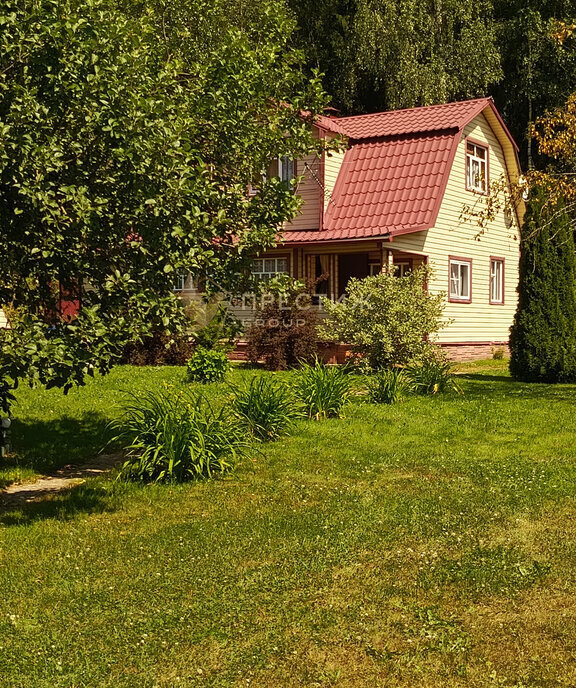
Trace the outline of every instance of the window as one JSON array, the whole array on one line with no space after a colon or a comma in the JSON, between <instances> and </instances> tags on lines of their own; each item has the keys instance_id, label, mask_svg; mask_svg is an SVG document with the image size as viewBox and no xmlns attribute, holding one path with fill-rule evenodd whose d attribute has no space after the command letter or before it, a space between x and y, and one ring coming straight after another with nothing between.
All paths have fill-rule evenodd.
<instances>
[{"instance_id":1,"label":"window","mask_svg":"<svg viewBox=\"0 0 576 688\"><path fill-rule=\"evenodd\" d=\"M396 277L406 277L411 273L412 267L411 261L394 261L395 272L394 273Z\"/></svg>"},{"instance_id":2,"label":"window","mask_svg":"<svg viewBox=\"0 0 576 688\"><path fill-rule=\"evenodd\" d=\"M181 273L177 275L173 284L173 291L184 291L186 287L187 276L188 277L187 273Z\"/></svg>"},{"instance_id":3,"label":"window","mask_svg":"<svg viewBox=\"0 0 576 688\"><path fill-rule=\"evenodd\" d=\"M471 259L450 258L449 265L449 301L471 302Z\"/></svg>"},{"instance_id":4,"label":"window","mask_svg":"<svg viewBox=\"0 0 576 688\"><path fill-rule=\"evenodd\" d=\"M504 259L496 258L490 258L490 304L502 304L504 301Z\"/></svg>"},{"instance_id":5,"label":"window","mask_svg":"<svg viewBox=\"0 0 576 688\"><path fill-rule=\"evenodd\" d=\"M288 188L292 188L291 183L294 178L295 172L294 160L288 156L283 156L278 159L278 175L282 183Z\"/></svg>"},{"instance_id":6,"label":"window","mask_svg":"<svg viewBox=\"0 0 576 688\"><path fill-rule=\"evenodd\" d=\"M279 274L286 274L288 271L288 262L287 258L262 258L260 259L255 259L252 264L252 273L259 281L267 281Z\"/></svg>"},{"instance_id":7,"label":"window","mask_svg":"<svg viewBox=\"0 0 576 688\"><path fill-rule=\"evenodd\" d=\"M375 263L371 262L370 264L369 262L369 276L372 276L380 274L382 272L382 268L380 263Z\"/></svg>"},{"instance_id":8,"label":"window","mask_svg":"<svg viewBox=\"0 0 576 688\"><path fill-rule=\"evenodd\" d=\"M488 148L474 143L469 140L466 143L466 189L486 194L487 191L488 177L488 169L487 165L488 157Z\"/></svg>"}]
</instances>

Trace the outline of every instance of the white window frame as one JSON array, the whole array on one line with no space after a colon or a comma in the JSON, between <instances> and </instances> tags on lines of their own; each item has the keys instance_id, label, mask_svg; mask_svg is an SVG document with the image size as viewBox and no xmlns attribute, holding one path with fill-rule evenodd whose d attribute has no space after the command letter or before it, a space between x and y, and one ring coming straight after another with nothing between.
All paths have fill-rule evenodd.
<instances>
[{"instance_id":1,"label":"white window frame","mask_svg":"<svg viewBox=\"0 0 576 688\"><path fill-rule=\"evenodd\" d=\"M173 292L181 292L186 290L186 283L188 279L188 273L178 273L175 278L173 285Z\"/></svg>"},{"instance_id":2,"label":"white window frame","mask_svg":"<svg viewBox=\"0 0 576 688\"><path fill-rule=\"evenodd\" d=\"M382 273L382 267L380 262L370 262L369 265L369 273L368 271L369 276L374 276Z\"/></svg>"},{"instance_id":3,"label":"white window frame","mask_svg":"<svg viewBox=\"0 0 576 688\"><path fill-rule=\"evenodd\" d=\"M467 190L474 191L479 193L486 194L488 187L488 147L477 143L469 139L466 139L466 186ZM483 151L483 157L478 152ZM472 147L472 151L468 150Z\"/></svg>"},{"instance_id":4,"label":"white window frame","mask_svg":"<svg viewBox=\"0 0 576 688\"><path fill-rule=\"evenodd\" d=\"M491 257L490 260L490 289L489 300L490 304L499 305L504 304L504 276L505 262L503 258ZM497 266L499 266L499 274L498 270Z\"/></svg>"},{"instance_id":5,"label":"white window frame","mask_svg":"<svg viewBox=\"0 0 576 688\"><path fill-rule=\"evenodd\" d=\"M276 257L265 257L253 259L251 271L253 276L259 281L267 281L280 274L289 274L289 268L288 257L284 256L280 256ZM284 264L284 269L279 268ZM271 267L273 269L267 269Z\"/></svg>"},{"instance_id":6,"label":"white window frame","mask_svg":"<svg viewBox=\"0 0 576 688\"><path fill-rule=\"evenodd\" d=\"M410 260L402 260L393 262L393 265L396 269L394 275L398 277L405 277L409 275L412 271L412 264Z\"/></svg>"},{"instance_id":7,"label":"white window frame","mask_svg":"<svg viewBox=\"0 0 576 688\"><path fill-rule=\"evenodd\" d=\"M450 257L448 274L449 286L448 293L450 302L470 303L472 299L472 260L466 258ZM458 267L458 275L455 279L452 274L453 265ZM465 267L468 276L463 279L463 273ZM465 283L466 289L462 289Z\"/></svg>"}]
</instances>

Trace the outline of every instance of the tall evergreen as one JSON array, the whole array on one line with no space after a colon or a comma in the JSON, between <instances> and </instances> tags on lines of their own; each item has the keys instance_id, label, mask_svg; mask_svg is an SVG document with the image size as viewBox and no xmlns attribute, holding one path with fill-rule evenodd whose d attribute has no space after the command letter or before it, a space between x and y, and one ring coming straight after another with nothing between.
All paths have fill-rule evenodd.
<instances>
[{"instance_id":1,"label":"tall evergreen","mask_svg":"<svg viewBox=\"0 0 576 688\"><path fill-rule=\"evenodd\" d=\"M519 302L511 332L510 343L511 352L510 369L512 376L517 380L543 382L561 382L576 381L576 263L575 246L571 222L562 205L553 212L543 210L544 194L539 190L532 194L522 230L520 267Z\"/></svg>"}]
</instances>

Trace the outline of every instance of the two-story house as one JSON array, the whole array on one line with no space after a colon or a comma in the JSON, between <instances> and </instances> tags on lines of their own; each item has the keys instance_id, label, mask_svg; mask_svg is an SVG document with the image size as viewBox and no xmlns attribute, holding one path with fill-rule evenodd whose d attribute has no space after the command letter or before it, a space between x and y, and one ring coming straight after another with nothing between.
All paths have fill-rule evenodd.
<instances>
[{"instance_id":1,"label":"two-story house","mask_svg":"<svg viewBox=\"0 0 576 688\"><path fill-rule=\"evenodd\" d=\"M490 97L442 105L339 118L321 116L314 122L317 137L346 137L346 150L284 164L283 176L294 174L301 179L295 191L304 199L300 215L283 229L278 247L260 256L253 264L254 272L264 279L283 272L298 278L326 277L317 287L319 293L339 298L351 277L364 277L394 265L399 276L425 262L434 270L428 287L433 292L446 292L445 316L451 323L440 333L438 341L452 358L489 357L494 346L506 346L516 307L519 253L519 227L524 209L522 203L511 212L500 205L493 219L482 228L462 209L482 202L493 182L517 184L520 174L516 145Z\"/></svg>"}]
</instances>

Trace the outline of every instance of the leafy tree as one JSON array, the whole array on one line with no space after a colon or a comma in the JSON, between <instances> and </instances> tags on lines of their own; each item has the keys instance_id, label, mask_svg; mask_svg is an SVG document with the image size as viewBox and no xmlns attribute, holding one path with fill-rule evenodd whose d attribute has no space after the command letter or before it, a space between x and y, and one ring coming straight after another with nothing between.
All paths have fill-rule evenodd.
<instances>
[{"instance_id":1,"label":"leafy tree","mask_svg":"<svg viewBox=\"0 0 576 688\"><path fill-rule=\"evenodd\" d=\"M511 329L510 345L511 351L510 370L514 378L523 381L563 382L576 380L576 259L572 225L561 202L553 209L549 209L545 202L545 194L541 189L533 192L522 229L520 270L519 301L514 323Z\"/></svg>"},{"instance_id":2,"label":"leafy tree","mask_svg":"<svg viewBox=\"0 0 576 688\"><path fill-rule=\"evenodd\" d=\"M521 159L523 164L541 166L542 162L532 148L531 138L527 136L530 125L549 109L561 106L573 90L576 79L576 52L573 48L573 40L558 40L557 21L576 17L576 0L494 0L494 9L498 48L501 58L504 76L498 84L491 87L490 91L513 134L521 146Z\"/></svg>"},{"instance_id":3,"label":"leafy tree","mask_svg":"<svg viewBox=\"0 0 576 688\"><path fill-rule=\"evenodd\" d=\"M347 300L338 304L325 299L323 304L328 316L319 330L329 341L343 342L351 346L353 352L374 369L378 369L421 362L434 357L435 347L429 340L430 336L440 330L444 324L441 319L444 306L445 294L432 295L424 288L429 275L429 269L419 268L410 275L400 278L391 273L383 273L362 279L350 279L347 289Z\"/></svg>"},{"instance_id":4,"label":"leafy tree","mask_svg":"<svg viewBox=\"0 0 576 688\"><path fill-rule=\"evenodd\" d=\"M293 24L271 3L266 10L266 33L252 38L222 23L223 3L217 5L213 18L214 43L199 41L209 22L211 5L199 0L181 4L170 25L159 21L158 6L121 8L110 0L6 0L0 9L0 278L0 304L11 306L14 329L0 332L0 380L12 387L20 379L67 387L97 370L108 371L125 343L161 324L166 330L177 330L183 321L182 308L170 289L176 273L184 270L226 286L252 253L274 243L277 224L294 216L299 200L276 179L269 179L255 196L247 197L246 188L275 155L302 156L316 146L300 112L318 110L324 99L318 81L303 76L299 54L287 46ZM83 305L73 323L58 318L58 305L62 290ZM195 39L192 30L194 17L203 17Z\"/></svg>"},{"instance_id":5,"label":"leafy tree","mask_svg":"<svg viewBox=\"0 0 576 688\"><path fill-rule=\"evenodd\" d=\"M289 0L301 26L300 39L310 62L326 72L325 87L335 98L335 105L349 112L371 111L440 103L452 100L485 95L490 85L498 81L502 75L490 0L470 4L455 0L323 0L313 3L308 0Z\"/></svg>"}]
</instances>

